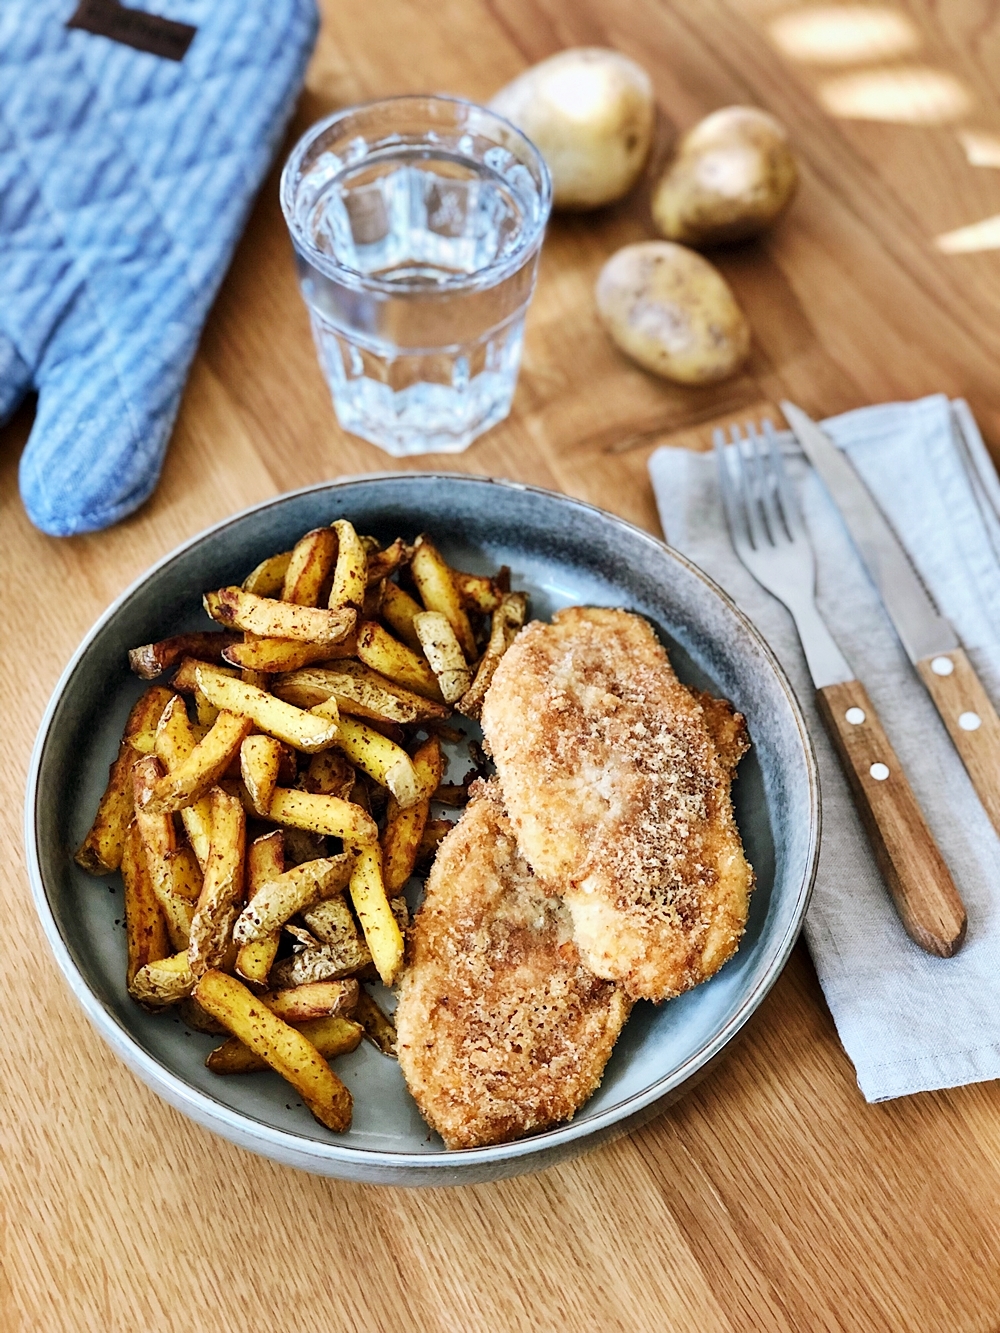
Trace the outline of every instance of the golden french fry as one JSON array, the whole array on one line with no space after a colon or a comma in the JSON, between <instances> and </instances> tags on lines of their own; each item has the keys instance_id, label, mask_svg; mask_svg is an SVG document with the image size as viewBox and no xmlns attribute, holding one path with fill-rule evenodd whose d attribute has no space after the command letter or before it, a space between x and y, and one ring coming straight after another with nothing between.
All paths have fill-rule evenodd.
<instances>
[{"instance_id":1,"label":"golden french fry","mask_svg":"<svg viewBox=\"0 0 1000 1333\"><path fill-rule=\"evenodd\" d=\"M154 731L160 716L172 697L171 691L161 686L154 686L144 694L133 707L129 715L116 759L109 769L109 781L99 804L95 819L75 857L78 864L92 875L104 875L120 868L126 833L133 815L132 767L141 754L130 742L140 733Z\"/></svg>"},{"instance_id":2,"label":"golden french fry","mask_svg":"<svg viewBox=\"0 0 1000 1333\"><path fill-rule=\"evenodd\" d=\"M460 808L468 804L469 794L469 788L467 783L440 783L433 795L433 800L439 803L454 808Z\"/></svg>"},{"instance_id":3,"label":"golden french fry","mask_svg":"<svg viewBox=\"0 0 1000 1333\"><path fill-rule=\"evenodd\" d=\"M359 1001L359 983L354 979L310 983L300 986L268 992L260 996L261 1001L278 1017L291 1024L299 1024L309 1020L329 1016L350 1016Z\"/></svg>"},{"instance_id":4,"label":"golden french fry","mask_svg":"<svg viewBox=\"0 0 1000 1333\"><path fill-rule=\"evenodd\" d=\"M269 674L293 671L317 662L324 662L353 656L356 650L356 637L352 632L338 645L315 644L272 638L262 638L248 635L243 643L233 644L225 650L225 660L239 667L253 669Z\"/></svg>"},{"instance_id":5,"label":"golden french fry","mask_svg":"<svg viewBox=\"0 0 1000 1333\"><path fill-rule=\"evenodd\" d=\"M310 1020L297 1025L297 1029L325 1059L329 1060L356 1050L364 1034L362 1025L344 1017L332 1016ZM263 1071L270 1067L264 1059L257 1055L235 1037L231 1037L221 1046L211 1052L205 1062L207 1068L218 1074L237 1074Z\"/></svg>"},{"instance_id":6,"label":"golden french fry","mask_svg":"<svg viewBox=\"0 0 1000 1333\"><path fill-rule=\"evenodd\" d=\"M335 1131L344 1131L349 1127L352 1113L352 1095L307 1038L271 1013L241 982L216 970L209 970L197 982L194 994L199 1003L256 1054L262 1058L294 1087L305 1104L320 1123Z\"/></svg>"},{"instance_id":7,"label":"golden french fry","mask_svg":"<svg viewBox=\"0 0 1000 1333\"><path fill-rule=\"evenodd\" d=\"M352 855L345 853L333 858L321 858L300 865L261 885L236 921L232 937L241 945L260 940L280 929L283 924L303 909L342 890L350 878L353 862Z\"/></svg>"},{"instance_id":8,"label":"golden french fry","mask_svg":"<svg viewBox=\"0 0 1000 1333\"><path fill-rule=\"evenodd\" d=\"M337 555L337 536L330 528L319 528L304 535L295 546L284 578L280 594L281 600L315 608L319 603L321 591L329 576Z\"/></svg>"},{"instance_id":9,"label":"golden french fry","mask_svg":"<svg viewBox=\"0 0 1000 1333\"><path fill-rule=\"evenodd\" d=\"M310 792L337 796L346 800L350 797L356 778L354 770L344 754L335 748L319 753L311 757L307 770L300 782L302 789Z\"/></svg>"},{"instance_id":10,"label":"golden french fry","mask_svg":"<svg viewBox=\"0 0 1000 1333\"><path fill-rule=\"evenodd\" d=\"M377 843L378 831L374 821L360 806L330 795L316 794L287 788L277 787L273 796L269 816L271 820L315 833L338 837L353 846Z\"/></svg>"},{"instance_id":11,"label":"golden french fry","mask_svg":"<svg viewBox=\"0 0 1000 1333\"><path fill-rule=\"evenodd\" d=\"M342 892L323 900L302 912L302 918L314 939L323 944L340 947L361 944L356 924ZM370 962L370 956L366 956L365 962Z\"/></svg>"},{"instance_id":12,"label":"golden french fry","mask_svg":"<svg viewBox=\"0 0 1000 1333\"><path fill-rule=\"evenodd\" d=\"M250 720L263 731L297 749L310 753L326 748L337 738L337 720L329 714L322 717L297 708L256 687L215 672L214 667L198 667L196 674L199 687L214 706Z\"/></svg>"},{"instance_id":13,"label":"golden french fry","mask_svg":"<svg viewBox=\"0 0 1000 1333\"><path fill-rule=\"evenodd\" d=\"M369 719L390 721L401 725L424 720L445 718L451 714L448 707L408 690L389 680L361 662L345 661L334 665L309 667L280 676L274 683L274 693L280 698L301 708L312 708L332 698L340 713Z\"/></svg>"},{"instance_id":14,"label":"golden french fry","mask_svg":"<svg viewBox=\"0 0 1000 1333\"><path fill-rule=\"evenodd\" d=\"M264 884L280 876L285 870L284 835L279 828L253 842L248 849L246 871L247 893L250 901ZM265 986L280 943L280 930L271 935L240 947L235 962L235 971L248 983L261 987Z\"/></svg>"},{"instance_id":15,"label":"golden french fry","mask_svg":"<svg viewBox=\"0 0 1000 1333\"><path fill-rule=\"evenodd\" d=\"M410 565L410 572L427 611L443 614L448 621L466 659L472 662L477 656L475 640L468 617L453 579L451 570L430 538L425 534L417 537Z\"/></svg>"},{"instance_id":16,"label":"golden french fry","mask_svg":"<svg viewBox=\"0 0 1000 1333\"><path fill-rule=\"evenodd\" d=\"M252 729L252 719L232 712L222 711L204 738L194 746L186 758L157 782L152 791L147 807L149 813L163 814L178 810L192 804L218 782L238 753L242 742ZM249 688L235 681L236 688L244 690Z\"/></svg>"},{"instance_id":17,"label":"golden french fry","mask_svg":"<svg viewBox=\"0 0 1000 1333\"><path fill-rule=\"evenodd\" d=\"M237 640L237 635L228 631L213 631L182 634L130 650L128 655L130 667L134 674L144 679L154 679L177 664L182 658L191 657L214 663L221 663L223 650Z\"/></svg>"},{"instance_id":18,"label":"golden french fry","mask_svg":"<svg viewBox=\"0 0 1000 1333\"><path fill-rule=\"evenodd\" d=\"M417 853L415 865L419 866L433 859L441 842L454 826L452 821L441 818L427 820Z\"/></svg>"},{"instance_id":19,"label":"golden french fry","mask_svg":"<svg viewBox=\"0 0 1000 1333\"><path fill-rule=\"evenodd\" d=\"M212 791L212 841L201 894L198 900L191 926L188 958L192 973L197 978L224 963L230 951L234 925L242 906L244 887L245 813L239 801L216 786Z\"/></svg>"},{"instance_id":20,"label":"golden french fry","mask_svg":"<svg viewBox=\"0 0 1000 1333\"><path fill-rule=\"evenodd\" d=\"M240 672L238 668L228 665L216 665L191 657L185 657L181 661L173 677L173 686L175 690L185 694L195 694L198 689L196 674L197 670L200 666L212 666L214 670L235 679L239 678Z\"/></svg>"},{"instance_id":21,"label":"golden french fry","mask_svg":"<svg viewBox=\"0 0 1000 1333\"><path fill-rule=\"evenodd\" d=\"M255 813L266 818L278 779L282 755L282 747L279 741L268 735L250 735L244 739L240 752L241 775Z\"/></svg>"},{"instance_id":22,"label":"golden french fry","mask_svg":"<svg viewBox=\"0 0 1000 1333\"><path fill-rule=\"evenodd\" d=\"M178 1008L177 1016L182 1023L190 1029L212 1035L223 1035L227 1034L227 1029L203 1009L190 995L189 996L182 1000Z\"/></svg>"},{"instance_id":23,"label":"golden french fry","mask_svg":"<svg viewBox=\"0 0 1000 1333\"><path fill-rule=\"evenodd\" d=\"M492 617L490 638L485 651L478 665L470 687L456 703L457 711L479 720L482 704L499 662L524 624L527 608L527 595L523 593L503 594L501 602Z\"/></svg>"},{"instance_id":24,"label":"golden french fry","mask_svg":"<svg viewBox=\"0 0 1000 1333\"><path fill-rule=\"evenodd\" d=\"M341 717L335 746L343 752L355 767L366 773L382 786L389 790L403 809L411 805L420 797L420 786L409 755L402 748L376 730L353 718ZM320 704L315 711L325 710L329 704Z\"/></svg>"},{"instance_id":25,"label":"golden french fry","mask_svg":"<svg viewBox=\"0 0 1000 1333\"><path fill-rule=\"evenodd\" d=\"M330 608L353 607L359 610L363 607L367 585L367 557L365 548L351 523L346 520L336 520L332 525L338 544L336 563L329 601Z\"/></svg>"},{"instance_id":26,"label":"golden french fry","mask_svg":"<svg viewBox=\"0 0 1000 1333\"><path fill-rule=\"evenodd\" d=\"M214 592L205 593L203 600L206 610L212 618L229 627L265 637L334 645L344 640L355 627L356 613L353 608L330 609L302 606L274 599L262 598L236 587L226 587Z\"/></svg>"},{"instance_id":27,"label":"golden french fry","mask_svg":"<svg viewBox=\"0 0 1000 1333\"><path fill-rule=\"evenodd\" d=\"M149 876L138 828L134 820L127 830L121 864L121 871L124 889L124 905L128 960L126 977L127 987L131 990L136 973L148 963L160 960L169 953L166 925Z\"/></svg>"},{"instance_id":28,"label":"golden french fry","mask_svg":"<svg viewBox=\"0 0 1000 1333\"><path fill-rule=\"evenodd\" d=\"M392 985L402 965L404 948L403 938L389 904L383 885L380 847L376 845L359 848L350 880L350 895L376 968L384 984Z\"/></svg>"},{"instance_id":29,"label":"golden french fry","mask_svg":"<svg viewBox=\"0 0 1000 1333\"><path fill-rule=\"evenodd\" d=\"M355 1019L363 1027L365 1036L381 1053L390 1056L396 1056L396 1031L394 1023L366 991L361 990L354 1013Z\"/></svg>"},{"instance_id":30,"label":"golden french fry","mask_svg":"<svg viewBox=\"0 0 1000 1333\"><path fill-rule=\"evenodd\" d=\"M176 951L187 948L198 885L196 878L192 896L192 875L201 877L192 853L190 860L180 859L174 822L171 814L150 812L151 796L162 777L162 766L156 756L147 756L137 762L133 769L133 786L136 822L151 886L163 915L172 947Z\"/></svg>"},{"instance_id":31,"label":"golden french fry","mask_svg":"<svg viewBox=\"0 0 1000 1333\"><path fill-rule=\"evenodd\" d=\"M263 597L278 597L281 592L288 567L292 557L292 552L288 551L271 556L262 561L242 583L243 591Z\"/></svg>"},{"instance_id":32,"label":"golden french fry","mask_svg":"<svg viewBox=\"0 0 1000 1333\"><path fill-rule=\"evenodd\" d=\"M394 801L390 801L382 841L383 874L386 893L391 897L399 893L414 871L429 813L431 796L440 784L443 766L440 743L436 736L431 736L413 756L413 765L421 791L420 799L404 810Z\"/></svg>"},{"instance_id":33,"label":"golden french fry","mask_svg":"<svg viewBox=\"0 0 1000 1333\"><path fill-rule=\"evenodd\" d=\"M129 989L132 997L146 1008L157 1009L180 1003L190 994L196 981L190 969L186 950L161 960L151 961L138 970Z\"/></svg>"},{"instance_id":34,"label":"golden french fry","mask_svg":"<svg viewBox=\"0 0 1000 1333\"><path fill-rule=\"evenodd\" d=\"M411 552L401 538L396 538L392 544L383 550L367 546L368 539L362 537L361 541L366 544L367 562L367 585L371 587L387 578L409 559Z\"/></svg>"},{"instance_id":35,"label":"golden french fry","mask_svg":"<svg viewBox=\"0 0 1000 1333\"><path fill-rule=\"evenodd\" d=\"M198 742L195 731L190 722L183 699L175 695L161 716L156 735L155 753L169 774L188 759ZM211 806L208 796L202 796L181 810L181 819L195 855L202 870L207 862L211 835Z\"/></svg>"},{"instance_id":36,"label":"golden french fry","mask_svg":"<svg viewBox=\"0 0 1000 1333\"><path fill-rule=\"evenodd\" d=\"M453 703L469 690L472 679L462 648L448 619L444 614L436 611L419 613L414 619L414 625L426 657L437 678L441 693L446 702Z\"/></svg>"},{"instance_id":37,"label":"golden french fry","mask_svg":"<svg viewBox=\"0 0 1000 1333\"><path fill-rule=\"evenodd\" d=\"M502 577L505 570L509 582L509 570L505 566L499 577L493 578L488 576L471 574L451 568L452 579L464 608L488 614L496 610L500 604L504 595L504 588L500 585L505 581Z\"/></svg>"},{"instance_id":38,"label":"golden french fry","mask_svg":"<svg viewBox=\"0 0 1000 1333\"><path fill-rule=\"evenodd\" d=\"M394 638L376 621L365 621L359 627L357 639L357 655L361 661L378 673L427 698L440 701L441 694L437 678L425 659Z\"/></svg>"},{"instance_id":39,"label":"golden french fry","mask_svg":"<svg viewBox=\"0 0 1000 1333\"><path fill-rule=\"evenodd\" d=\"M413 617L424 609L417 601L395 583L387 579L380 590L378 612L399 639L416 653L421 653L419 640L413 627Z\"/></svg>"}]
</instances>

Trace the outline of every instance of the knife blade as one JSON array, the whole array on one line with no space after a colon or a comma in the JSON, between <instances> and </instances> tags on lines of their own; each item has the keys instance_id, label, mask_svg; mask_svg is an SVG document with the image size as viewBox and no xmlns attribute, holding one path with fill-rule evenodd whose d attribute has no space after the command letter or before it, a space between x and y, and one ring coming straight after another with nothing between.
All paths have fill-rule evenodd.
<instances>
[{"instance_id":1,"label":"knife blade","mask_svg":"<svg viewBox=\"0 0 1000 1333\"><path fill-rule=\"evenodd\" d=\"M807 414L790 402L782 401L781 408L794 435L833 500L872 579L904 649L932 699L963 762L981 802L996 830L1000 833L1000 719L950 623L941 616L917 574L907 552L848 458Z\"/></svg>"}]
</instances>

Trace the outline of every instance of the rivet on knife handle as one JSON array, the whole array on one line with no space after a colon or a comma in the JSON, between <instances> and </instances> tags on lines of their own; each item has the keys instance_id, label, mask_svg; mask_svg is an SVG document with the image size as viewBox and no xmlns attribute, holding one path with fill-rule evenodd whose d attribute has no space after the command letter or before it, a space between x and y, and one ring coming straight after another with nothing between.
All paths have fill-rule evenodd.
<instances>
[{"instance_id":1,"label":"rivet on knife handle","mask_svg":"<svg viewBox=\"0 0 1000 1333\"><path fill-rule=\"evenodd\" d=\"M931 696L968 773L982 804L995 828L1000 832L1000 719L964 651L958 647L945 653L933 654L917 662L915 667Z\"/></svg>"},{"instance_id":2,"label":"rivet on knife handle","mask_svg":"<svg viewBox=\"0 0 1000 1333\"><path fill-rule=\"evenodd\" d=\"M862 684L857 680L821 687L817 692L818 706L849 780L876 859L908 935L926 951L942 957L951 957L963 943L967 922L964 906L904 773Z\"/></svg>"}]
</instances>

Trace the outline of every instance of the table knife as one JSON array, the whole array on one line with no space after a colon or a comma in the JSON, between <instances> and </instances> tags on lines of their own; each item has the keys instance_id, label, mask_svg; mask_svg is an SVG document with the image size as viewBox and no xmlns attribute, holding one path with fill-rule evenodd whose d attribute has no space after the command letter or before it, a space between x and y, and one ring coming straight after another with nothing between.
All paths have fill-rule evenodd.
<instances>
[{"instance_id":1,"label":"table knife","mask_svg":"<svg viewBox=\"0 0 1000 1333\"><path fill-rule=\"evenodd\" d=\"M840 512L908 657L927 689L949 733L984 808L996 830L1000 833L1000 719L951 625L938 612L896 534L846 455L807 414L790 402L782 402L782 410L796 438Z\"/></svg>"}]
</instances>

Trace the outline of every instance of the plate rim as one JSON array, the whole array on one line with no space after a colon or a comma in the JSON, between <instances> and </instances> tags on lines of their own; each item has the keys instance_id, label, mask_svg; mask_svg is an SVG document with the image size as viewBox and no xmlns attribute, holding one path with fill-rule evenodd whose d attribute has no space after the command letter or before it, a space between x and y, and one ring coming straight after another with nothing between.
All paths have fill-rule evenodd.
<instances>
[{"instance_id":1,"label":"plate rim","mask_svg":"<svg viewBox=\"0 0 1000 1333\"><path fill-rule=\"evenodd\" d=\"M325 1164L424 1173L505 1163L570 1147L583 1139L600 1139L676 1091L709 1065L745 1026L780 976L802 928L815 883L818 866L822 816L817 759L803 713L786 672L762 634L731 597L706 572L669 543L612 512L559 491L514 480L464 472L392 470L347 475L286 491L242 508L184 540L143 571L113 601L90 627L58 678L41 719L31 755L26 786L24 835L27 869L35 909L60 971L98 1034L159 1095L200 1124L222 1133L215 1123L220 1121L243 1142L256 1139L260 1150L278 1161L304 1155ZM761 649L789 703L805 755L809 784L810 832L804 876L798 887L794 913L760 979L720 1030L679 1066L641 1091L587 1119L573 1119L535 1135L508 1143L428 1153L359 1147L306 1137L236 1110L189 1083L150 1055L98 998L74 960L55 919L41 871L38 830L39 775L56 712L79 665L104 627L148 580L188 550L243 519L305 494L341 490L359 482L438 481L490 486L537 494L592 514L639 537L686 568L726 605Z\"/></svg>"}]
</instances>

